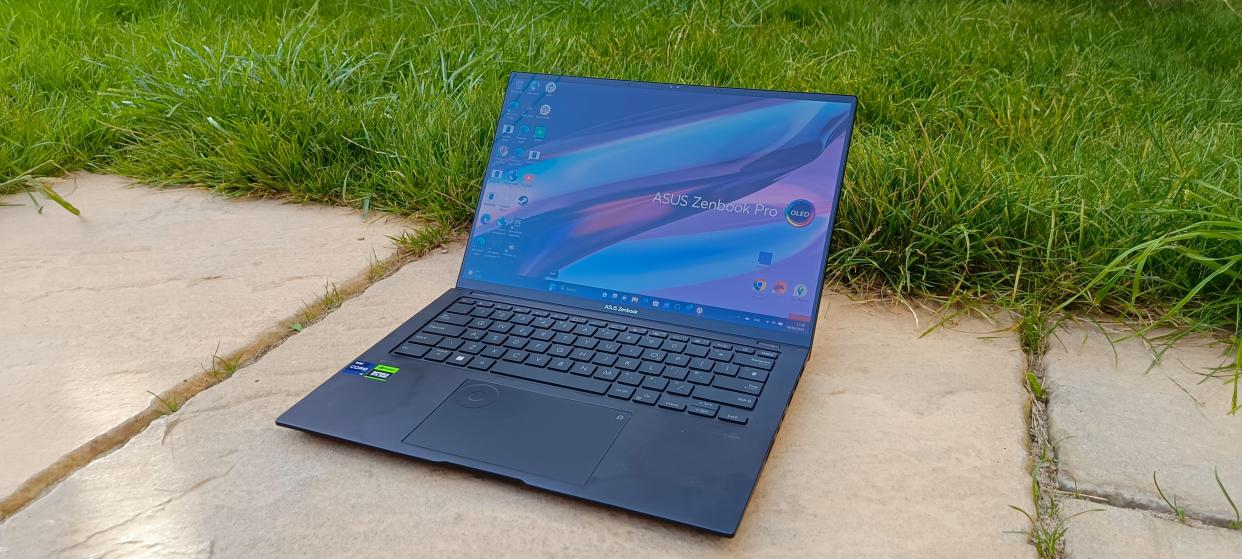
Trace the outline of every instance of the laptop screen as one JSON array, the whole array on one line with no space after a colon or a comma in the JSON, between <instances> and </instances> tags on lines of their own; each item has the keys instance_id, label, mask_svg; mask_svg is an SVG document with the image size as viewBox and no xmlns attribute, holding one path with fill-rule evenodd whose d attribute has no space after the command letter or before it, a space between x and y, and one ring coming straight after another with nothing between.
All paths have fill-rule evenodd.
<instances>
[{"instance_id":1,"label":"laptop screen","mask_svg":"<svg viewBox=\"0 0 1242 559\"><path fill-rule=\"evenodd\" d=\"M822 283L827 249L854 110L853 97L674 85L533 74L513 74L510 78L463 267L461 279L590 300L601 309L648 318L676 316L695 321L717 321L797 336L810 333Z\"/></svg>"}]
</instances>

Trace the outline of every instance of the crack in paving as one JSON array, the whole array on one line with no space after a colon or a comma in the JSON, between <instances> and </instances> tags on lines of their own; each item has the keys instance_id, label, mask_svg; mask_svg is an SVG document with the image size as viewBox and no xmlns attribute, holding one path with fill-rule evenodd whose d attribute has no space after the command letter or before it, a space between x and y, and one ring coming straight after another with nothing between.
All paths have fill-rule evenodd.
<instances>
[{"instance_id":1,"label":"crack in paving","mask_svg":"<svg viewBox=\"0 0 1242 559\"><path fill-rule=\"evenodd\" d=\"M179 407L200 393L228 380L232 375L216 369L197 373L158 395L146 408L62 456L50 465L24 481L9 495L0 500L0 524L52 490L71 475L122 446L134 437L141 433L157 419L169 415L163 402L176 402ZM274 327L260 334L247 345L219 359L218 362L236 363L236 370L254 363L268 352L299 332L288 326L301 321L303 328L322 319L340 307L343 302L362 293L373 284L389 276L406 264L421 257L399 249L392 256L378 261L334 289L331 294L336 304L319 308L313 320L306 320L307 310L323 304L323 298L282 320Z\"/></svg>"}]
</instances>

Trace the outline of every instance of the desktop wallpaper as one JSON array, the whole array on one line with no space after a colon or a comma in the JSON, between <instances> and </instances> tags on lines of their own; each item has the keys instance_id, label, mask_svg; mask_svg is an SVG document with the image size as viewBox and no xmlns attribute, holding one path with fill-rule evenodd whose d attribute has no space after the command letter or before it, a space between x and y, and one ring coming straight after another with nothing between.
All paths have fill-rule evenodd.
<instances>
[{"instance_id":1,"label":"desktop wallpaper","mask_svg":"<svg viewBox=\"0 0 1242 559\"><path fill-rule=\"evenodd\" d=\"M473 280L608 299L633 306L641 304L794 332L807 327L822 280L820 269L852 115L851 105L843 101L765 96L751 92L575 78L516 74L508 86L464 271Z\"/></svg>"}]
</instances>

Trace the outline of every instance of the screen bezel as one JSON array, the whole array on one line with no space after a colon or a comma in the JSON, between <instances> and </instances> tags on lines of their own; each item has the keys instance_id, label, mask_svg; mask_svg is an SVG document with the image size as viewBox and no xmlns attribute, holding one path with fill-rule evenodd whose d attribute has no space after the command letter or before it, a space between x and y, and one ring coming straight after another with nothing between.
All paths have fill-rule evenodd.
<instances>
[{"instance_id":1,"label":"screen bezel","mask_svg":"<svg viewBox=\"0 0 1242 559\"><path fill-rule=\"evenodd\" d=\"M622 318L629 317L752 338L759 340L811 348L822 298L827 259L831 249L831 239L843 186L844 173L852 138L857 108L856 96L678 84L563 75L511 72L501 99L502 106L516 79L548 78L577 81L600 82L620 86L706 92L743 96L813 100L848 104L850 108L850 125L846 133L837 177L830 187L834 189L832 209L830 213L824 251L819 267L820 281L815 282L813 308L809 327L804 334L751 326L664 311L652 308L636 307L638 314L623 313L603 308L612 302L471 279L465 277L466 263L477 220L473 216L459 273L456 287L528 299L611 314ZM481 210L488 176L484 170L478 191L480 195L475 210L476 217ZM495 147L499 136L494 125L489 158Z\"/></svg>"}]
</instances>

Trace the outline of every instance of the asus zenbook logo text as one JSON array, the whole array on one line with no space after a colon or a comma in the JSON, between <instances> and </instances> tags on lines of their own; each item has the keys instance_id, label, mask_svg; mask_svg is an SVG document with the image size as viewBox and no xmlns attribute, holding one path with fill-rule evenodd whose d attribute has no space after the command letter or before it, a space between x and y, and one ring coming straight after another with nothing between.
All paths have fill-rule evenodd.
<instances>
[{"instance_id":1,"label":"asus zenbook logo text","mask_svg":"<svg viewBox=\"0 0 1242 559\"><path fill-rule=\"evenodd\" d=\"M636 309L620 306L611 304L607 304L603 306L607 310L631 314L638 314L639 311Z\"/></svg>"}]
</instances>

